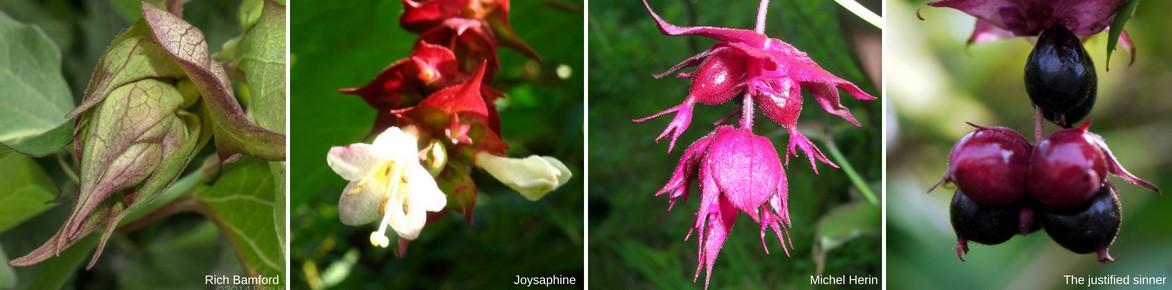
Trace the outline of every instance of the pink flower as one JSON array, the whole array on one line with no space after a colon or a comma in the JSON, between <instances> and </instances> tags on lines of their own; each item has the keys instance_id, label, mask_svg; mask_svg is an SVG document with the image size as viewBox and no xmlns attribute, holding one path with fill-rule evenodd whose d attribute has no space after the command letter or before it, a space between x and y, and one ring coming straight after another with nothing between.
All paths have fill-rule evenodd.
<instances>
[{"instance_id":1,"label":"pink flower","mask_svg":"<svg viewBox=\"0 0 1172 290\"><path fill-rule=\"evenodd\" d=\"M787 202L787 181L776 149L769 139L756 135L747 129L735 129L728 125L718 127L714 132L698 140L687 148L671 179L656 195L669 194L669 211L678 199L687 199L691 183L698 180L701 190L701 205L692 229L700 232L698 254L700 262L693 279L698 278L701 268L706 267L706 288L709 281L715 260L735 222L739 210L761 225L760 231L762 244L768 254L765 244L766 229L770 227L781 241L784 232L786 237L782 243L783 248L789 256L786 241L792 247L788 232L790 224ZM691 238L691 229L686 238Z\"/></svg>"},{"instance_id":2,"label":"pink flower","mask_svg":"<svg viewBox=\"0 0 1172 290\"><path fill-rule=\"evenodd\" d=\"M786 128L791 137L788 147L787 164L789 155L797 156L795 147L806 153L813 168L816 159L837 168L834 164L825 158L818 148L799 132L796 127L802 104L801 91L803 87L810 91L824 110L840 117L857 126L860 124L840 102L838 88L842 89L860 100L876 100L857 86L824 70L803 52L782 41L751 30L711 27L678 27L665 22L644 2L645 6L655 19L661 32L667 35L699 35L721 40L706 51L685 60L663 73L653 76L660 78L685 68L698 67L695 72L676 74L681 78L692 78L691 90L687 98L679 105L645 118L634 120L641 122L669 113L676 113L675 117L668 127L656 140L661 140L670 135L672 139L668 152L673 149L676 140L690 125L692 110L697 102L712 105L723 103L735 97L744 95L742 106L748 106L742 114L742 119L751 119L752 105L757 104L771 121Z\"/></svg>"},{"instance_id":3,"label":"pink flower","mask_svg":"<svg viewBox=\"0 0 1172 290\"><path fill-rule=\"evenodd\" d=\"M755 109L760 108L770 120L786 129L790 136L786 157L797 156L796 148L803 149L816 173L816 159L837 168L813 143L799 132L797 124L803 101L801 93L803 87L812 93L823 109L856 125L861 125L840 102L838 89L842 89L860 100L876 100L857 86L824 70L803 52L778 39L770 38L763 33L768 0L762 2L758 15L756 31L715 27L678 27L665 22L643 1L662 33L674 36L694 34L713 38L720 41L704 52L687 59L654 78L660 78L686 68L697 67L694 72L679 72L676 77L693 79L689 94L681 104L651 116L633 121L642 122L669 113L675 113L675 117L664 132L657 137L657 142L671 135L670 152L678 138L689 126L693 109L696 103L716 105L739 97L741 108L724 119L739 117L738 128L728 125L720 126L688 147L669 181L656 195L669 194L669 211L680 198L686 201L692 182L699 182L701 190L701 202L696 221L685 239L690 238L692 231L700 232L698 255L699 262L694 279L698 278L701 268L707 268L705 287L709 285L713 264L741 211L760 224L761 241L765 249L765 233L771 228L778 238L786 252L793 247L788 234L790 223L787 202L787 180L778 153L770 140L752 132Z\"/></svg>"},{"instance_id":4,"label":"pink flower","mask_svg":"<svg viewBox=\"0 0 1172 290\"><path fill-rule=\"evenodd\" d=\"M1097 34L1106 30L1116 12L1125 1L1121 0L944 0L926 4L935 7L946 7L956 9L978 18L975 28L967 43L971 44L1022 36L1037 36L1044 30L1054 25L1062 25L1078 36L1087 36ZM1119 40L1124 49L1133 54L1133 46L1125 29L1119 36Z\"/></svg>"}]
</instances>

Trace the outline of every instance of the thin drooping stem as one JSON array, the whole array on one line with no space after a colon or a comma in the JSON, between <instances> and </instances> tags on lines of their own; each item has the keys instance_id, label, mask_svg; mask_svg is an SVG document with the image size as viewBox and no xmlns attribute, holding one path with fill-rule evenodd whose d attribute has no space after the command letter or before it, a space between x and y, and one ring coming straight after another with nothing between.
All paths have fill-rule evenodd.
<instances>
[{"instance_id":1,"label":"thin drooping stem","mask_svg":"<svg viewBox=\"0 0 1172 290\"><path fill-rule=\"evenodd\" d=\"M746 93L742 98L743 99L742 103L740 125L742 129L746 129L752 131L753 119L753 104L752 97Z\"/></svg>"},{"instance_id":2,"label":"thin drooping stem","mask_svg":"<svg viewBox=\"0 0 1172 290\"><path fill-rule=\"evenodd\" d=\"M861 19L881 30L884 28L883 23L883 18L880 16L869 10L865 7L853 0L835 0L839 5Z\"/></svg>"},{"instance_id":3,"label":"thin drooping stem","mask_svg":"<svg viewBox=\"0 0 1172 290\"><path fill-rule=\"evenodd\" d=\"M866 182L858 172L853 167L841 152L833 140L832 133L826 132L823 139L827 146L830 157L836 161L855 187L859 190L860 194L872 205L879 205L879 201Z\"/></svg>"},{"instance_id":4,"label":"thin drooping stem","mask_svg":"<svg viewBox=\"0 0 1172 290\"><path fill-rule=\"evenodd\" d=\"M769 0L761 0L758 11L756 24L755 31L760 34L764 34L767 8Z\"/></svg>"},{"instance_id":5,"label":"thin drooping stem","mask_svg":"<svg viewBox=\"0 0 1172 290\"><path fill-rule=\"evenodd\" d=\"M70 180L76 184L80 185L80 180L78 176L75 172L73 168L68 163L65 159L65 154L57 154L57 158L58 163L64 172Z\"/></svg>"}]
</instances>

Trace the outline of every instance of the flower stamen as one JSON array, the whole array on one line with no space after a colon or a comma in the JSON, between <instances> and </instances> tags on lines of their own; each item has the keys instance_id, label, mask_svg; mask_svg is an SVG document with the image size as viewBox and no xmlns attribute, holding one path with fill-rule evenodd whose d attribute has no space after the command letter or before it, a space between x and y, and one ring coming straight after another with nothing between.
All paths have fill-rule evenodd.
<instances>
[{"instance_id":1,"label":"flower stamen","mask_svg":"<svg viewBox=\"0 0 1172 290\"><path fill-rule=\"evenodd\" d=\"M379 224L378 230L372 233L370 238L372 245L386 248L389 244L389 239L385 233L390 221L390 206L393 204L388 201L394 197L398 190L400 183L406 183L402 172L406 169L401 165L394 162L388 162L384 165L386 169L382 171L387 180L393 180L399 182L389 182L389 185L384 193L383 201L380 206L383 216ZM406 203L403 203L403 210L406 211Z\"/></svg>"}]
</instances>

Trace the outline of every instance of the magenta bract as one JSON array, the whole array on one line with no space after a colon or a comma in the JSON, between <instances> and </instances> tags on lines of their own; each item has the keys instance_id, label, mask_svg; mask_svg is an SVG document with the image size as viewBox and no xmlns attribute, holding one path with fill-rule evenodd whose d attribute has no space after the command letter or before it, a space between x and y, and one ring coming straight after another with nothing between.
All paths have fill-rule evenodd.
<instances>
[{"instance_id":1,"label":"magenta bract","mask_svg":"<svg viewBox=\"0 0 1172 290\"><path fill-rule=\"evenodd\" d=\"M746 129L735 129L731 126L722 126L689 146L670 180L656 195L669 194L669 209L681 198L686 200L691 183L699 182L701 189L701 203L697 218L686 239L696 230L700 233L698 254L700 263L697 267L696 278L703 267L707 269L706 277L710 277L715 260L735 221L739 211L748 215L761 226L762 244L768 254L764 238L768 229L773 229L788 257L788 229L790 225L787 202L787 182L780 159L771 141Z\"/></svg>"},{"instance_id":2,"label":"magenta bract","mask_svg":"<svg viewBox=\"0 0 1172 290\"><path fill-rule=\"evenodd\" d=\"M791 135L787 158L791 155L796 156L795 148L801 148L807 155L813 168L816 159L837 168L817 148L797 130L796 126L802 103L801 90L803 86L813 94L823 109L832 114L839 116L856 126L860 124L840 102L838 88L842 89L860 100L876 100L857 86L824 70L803 52L784 42L750 30L713 27L678 27L664 21L644 2L648 10L655 19L661 32L667 35L698 35L713 38L721 41L706 51L685 60L663 73L654 75L658 79L686 68L698 67L694 73L678 73L679 78L693 78L689 96L679 105L646 118L635 120L641 122L669 113L676 113L675 117L666 130L657 138L657 142L671 135L670 153L678 137L689 127L695 102L711 105L720 104L742 94L748 94L770 120L786 128Z\"/></svg>"},{"instance_id":3,"label":"magenta bract","mask_svg":"<svg viewBox=\"0 0 1172 290\"><path fill-rule=\"evenodd\" d=\"M657 137L656 142L671 136L670 152L679 136L689 127L695 104L716 105L739 98L740 108L724 119L739 118L738 126L724 125L688 146L669 181L656 195L669 194L669 211L678 200L687 200L692 182L700 184L702 201L695 222L686 239L695 231L699 232L698 264L694 280L698 278L701 269L707 269L706 288L715 261L740 211L760 225L762 245L765 249L765 234L771 228L787 253L793 247L788 234L789 225L787 181L780 156L770 139L752 133L756 109L760 109L767 118L786 129L790 138L785 157L797 156L797 149L804 151L817 174L816 161L837 167L796 128L803 101L801 93L803 88L811 92L823 109L857 126L861 125L840 102L838 89L843 89L859 100L876 100L857 86L824 70L803 52L778 39L770 38L763 33L764 26L759 26L756 31L716 27L678 27L664 21L643 1L662 33L673 36L696 35L713 38L720 41L707 50L685 60L662 73L653 75L657 79L674 74L679 78L692 78L690 92L681 104L634 122L642 122L670 113L675 115L667 128ZM766 14L763 9L758 15L758 23L763 23ZM678 72L694 66L694 72ZM767 1L760 8L765 9Z\"/></svg>"}]
</instances>

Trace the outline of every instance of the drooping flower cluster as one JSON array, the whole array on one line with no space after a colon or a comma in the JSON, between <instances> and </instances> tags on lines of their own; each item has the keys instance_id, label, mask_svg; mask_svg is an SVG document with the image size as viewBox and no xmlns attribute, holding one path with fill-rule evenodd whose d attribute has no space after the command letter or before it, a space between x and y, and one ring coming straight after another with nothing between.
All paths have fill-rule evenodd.
<instances>
[{"instance_id":1,"label":"drooping flower cluster","mask_svg":"<svg viewBox=\"0 0 1172 290\"><path fill-rule=\"evenodd\" d=\"M701 205L692 229L700 234L698 251L699 263L694 279L699 277L701 268L707 267L706 288L710 279L713 264L736 219L739 210L761 225L762 244L767 230L772 229L780 241L790 225L787 203L788 194L786 177L777 151L770 140L753 133L754 110L759 108L769 120L785 128L791 134L786 156L797 156L796 148L801 148L816 171L816 160L837 168L813 143L797 130L797 121L802 105L801 88L809 90L824 110L858 126L858 122L840 102L838 89L842 89L861 101L876 99L855 85L824 70L803 52L778 39L770 38L763 33L767 1L762 1L756 31L716 27L678 27L663 21L644 0L645 6L656 21L661 32L670 36L695 35L710 37L720 41L709 49L653 77L660 78L686 68L697 67L693 73L678 73L678 78L692 78L691 91L682 104L635 122L643 122L672 112L676 116L656 141L671 137L670 152L679 136L687 129L696 103L715 105L735 99L740 100L740 109L731 116L740 115L739 128L729 125L720 126L688 147L669 181L656 195L669 194L669 211L679 199L687 200L692 182L699 182L701 189ZM783 240L783 249L789 254Z\"/></svg>"},{"instance_id":2,"label":"drooping flower cluster","mask_svg":"<svg viewBox=\"0 0 1172 290\"><path fill-rule=\"evenodd\" d=\"M538 61L538 55L513 33L508 21L509 1L451 0L418 1L402 0L405 10L400 19L401 27L420 34L409 57L394 62L365 86L339 90L343 93L359 95L378 112L372 133L379 133L373 144L356 144L331 148L326 160L335 172L351 182L341 196L339 209L342 222L349 225L366 224L383 216L378 230L371 235L371 243L382 248L390 244L385 234L388 224L399 236L399 254L403 255L408 241L417 238L424 225L445 213L444 207L451 206L464 215L470 224L476 197L476 186L469 175L469 166L479 167L532 201L536 200L568 181L572 174L559 160L549 157L508 158L504 151L509 147L501 138L501 124L494 101L504 95L489 86L500 66L496 51L498 45L510 47ZM437 212L441 215L428 216L426 212Z\"/></svg>"}]
</instances>

